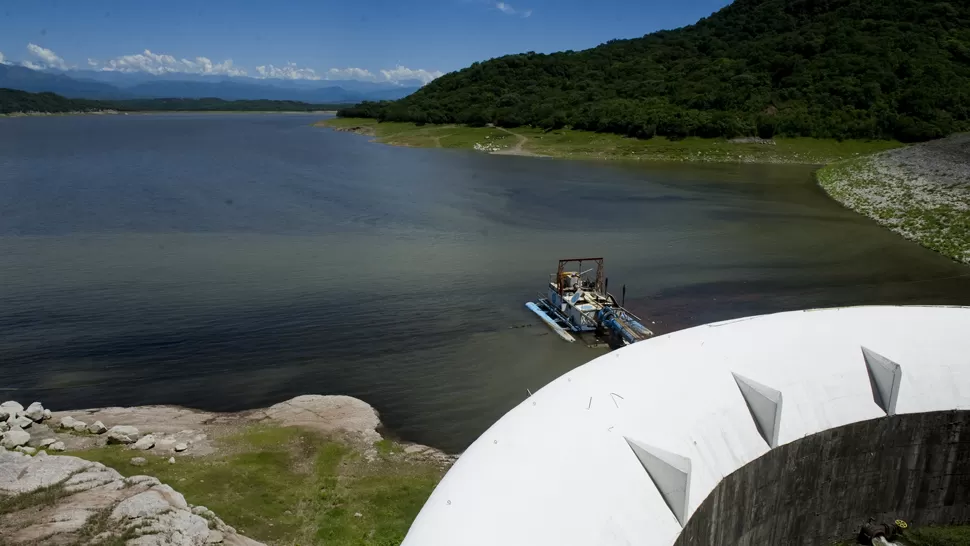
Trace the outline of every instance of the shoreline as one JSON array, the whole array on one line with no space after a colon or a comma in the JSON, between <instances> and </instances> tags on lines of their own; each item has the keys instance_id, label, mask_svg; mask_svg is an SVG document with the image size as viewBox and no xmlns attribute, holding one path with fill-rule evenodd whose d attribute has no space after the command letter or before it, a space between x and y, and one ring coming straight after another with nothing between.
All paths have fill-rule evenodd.
<instances>
[{"instance_id":1,"label":"shoreline","mask_svg":"<svg viewBox=\"0 0 970 546\"><path fill-rule=\"evenodd\" d=\"M970 132L834 164L817 171L817 183L833 200L908 239L963 264L970 265Z\"/></svg>"},{"instance_id":2,"label":"shoreline","mask_svg":"<svg viewBox=\"0 0 970 546\"><path fill-rule=\"evenodd\" d=\"M528 127L509 129L491 126L475 127L453 125L417 125L413 123L385 122L364 118L334 118L315 122L313 126L328 128L337 132L349 132L369 137L375 142L394 146L472 150L493 155L498 155L635 162L681 162L825 165L838 161L903 146L897 141L837 141L829 139L795 138L762 139L758 138L708 139L693 137L677 140L659 137L643 140L606 133L596 133L566 129L549 131Z\"/></svg>"},{"instance_id":3,"label":"shoreline","mask_svg":"<svg viewBox=\"0 0 970 546\"><path fill-rule=\"evenodd\" d=\"M235 412L213 412L175 405L158 405L92 408L51 411L51 422L56 424L65 418L72 418L86 423L101 422L109 429L113 426L132 426L154 435L164 435L197 429L208 438L188 442L191 446L198 442L202 447L201 453L185 451L187 455L206 455L217 452L210 447L210 438L224 435L227 431L251 425L263 425L283 427L298 427L328 435L336 435L353 442L365 450L368 456L373 454L373 444L384 441L391 441L410 449L409 453L422 455L449 464L458 457L432 447L385 437L381 432L384 428L377 410L364 401L353 397L341 395L301 395L264 408L257 408ZM106 445L96 436L70 436L72 442L67 444L81 450Z\"/></svg>"},{"instance_id":4,"label":"shoreline","mask_svg":"<svg viewBox=\"0 0 970 546\"><path fill-rule=\"evenodd\" d=\"M299 111L289 110L280 111L272 110L255 110L251 111L243 110L147 110L129 111L107 110L91 111L51 112L17 112L0 114L0 118L48 117L75 116L153 115L158 114L302 114L325 115L335 115L337 111L331 110Z\"/></svg>"}]
</instances>

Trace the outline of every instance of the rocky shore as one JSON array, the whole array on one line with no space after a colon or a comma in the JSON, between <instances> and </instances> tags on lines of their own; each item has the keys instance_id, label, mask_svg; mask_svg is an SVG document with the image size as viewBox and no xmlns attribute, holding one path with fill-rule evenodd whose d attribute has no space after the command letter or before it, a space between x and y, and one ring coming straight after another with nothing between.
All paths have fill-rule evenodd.
<instances>
[{"instance_id":1,"label":"rocky shore","mask_svg":"<svg viewBox=\"0 0 970 546\"><path fill-rule=\"evenodd\" d=\"M970 264L970 134L961 134L946 138L834 164L819 171L817 176L820 185L828 194L847 207L867 216L905 237L963 263Z\"/></svg>"},{"instance_id":2,"label":"rocky shore","mask_svg":"<svg viewBox=\"0 0 970 546\"><path fill-rule=\"evenodd\" d=\"M347 132L367 136L376 136L376 133L373 127L363 126L349 126L345 127L333 127L333 130L337 132Z\"/></svg>"},{"instance_id":3,"label":"rocky shore","mask_svg":"<svg viewBox=\"0 0 970 546\"><path fill-rule=\"evenodd\" d=\"M84 460L90 452L112 448L125 454L126 468L156 465L183 465L195 461L220 460L227 448L219 440L253 428L297 428L338 439L359 454L364 465L388 456L380 453L384 440L378 430L381 422L375 409L361 400L345 396L305 395L262 409L233 413L215 413L170 406L153 406L52 411L37 401L26 407L10 400L0 406L0 536L14 544L61 544L194 545L213 544L252 545L262 544L243 536L206 507L190 505L181 494L152 476L125 476L101 463ZM400 460L445 468L456 458L427 446L395 443L400 446L392 455Z\"/></svg>"}]
</instances>

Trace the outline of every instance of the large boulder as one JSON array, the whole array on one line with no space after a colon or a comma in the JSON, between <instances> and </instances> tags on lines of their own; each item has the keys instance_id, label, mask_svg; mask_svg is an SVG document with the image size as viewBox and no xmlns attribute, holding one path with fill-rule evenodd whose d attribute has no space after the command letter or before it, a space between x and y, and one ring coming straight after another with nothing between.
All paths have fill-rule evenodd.
<instances>
[{"instance_id":1,"label":"large boulder","mask_svg":"<svg viewBox=\"0 0 970 546\"><path fill-rule=\"evenodd\" d=\"M17 427L21 429L29 428L33 425L33 421L24 415L21 415L9 421L11 427Z\"/></svg>"},{"instance_id":2,"label":"large boulder","mask_svg":"<svg viewBox=\"0 0 970 546\"><path fill-rule=\"evenodd\" d=\"M30 419L35 422L39 422L43 421L44 417L44 408L40 402L32 402L26 409L24 413L26 417Z\"/></svg>"},{"instance_id":3,"label":"large boulder","mask_svg":"<svg viewBox=\"0 0 970 546\"><path fill-rule=\"evenodd\" d=\"M0 407L0 422L5 422L10 419L14 418L19 414L12 408L4 407Z\"/></svg>"},{"instance_id":4,"label":"large boulder","mask_svg":"<svg viewBox=\"0 0 970 546\"><path fill-rule=\"evenodd\" d=\"M60 419L59 424L60 428L68 429L72 429L77 422L73 417L69 416L65 416Z\"/></svg>"},{"instance_id":5,"label":"large boulder","mask_svg":"<svg viewBox=\"0 0 970 546\"><path fill-rule=\"evenodd\" d=\"M140 434L137 428L132 426L118 425L110 428L107 433L109 444L131 444L135 442L140 438Z\"/></svg>"},{"instance_id":6,"label":"large boulder","mask_svg":"<svg viewBox=\"0 0 970 546\"><path fill-rule=\"evenodd\" d=\"M132 449L141 450L148 450L155 446L155 439L153 435L149 434L144 436L138 440L132 445Z\"/></svg>"},{"instance_id":7,"label":"large boulder","mask_svg":"<svg viewBox=\"0 0 970 546\"><path fill-rule=\"evenodd\" d=\"M30 439L30 434L21 430L10 430L2 434L2 440L0 440L0 447L8 449L13 449L17 447L26 445Z\"/></svg>"},{"instance_id":8,"label":"large boulder","mask_svg":"<svg viewBox=\"0 0 970 546\"><path fill-rule=\"evenodd\" d=\"M23 413L24 409L22 405L17 402L13 401L4 401L0 406L6 408L11 409L18 414Z\"/></svg>"},{"instance_id":9,"label":"large boulder","mask_svg":"<svg viewBox=\"0 0 970 546\"><path fill-rule=\"evenodd\" d=\"M87 428L87 424L83 421L75 420L74 423L73 427L70 427L76 432L81 433L85 432Z\"/></svg>"},{"instance_id":10,"label":"large boulder","mask_svg":"<svg viewBox=\"0 0 970 546\"><path fill-rule=\"evenodd\" d=\"M66 450L65 444L61 441L56 441L48 446L48 449L55 452L62 452Z\"/></svg>"},{"instance_id":11,"label":"large boulder","mask_svg":"<svg viewBox=\"0 0 970 546\"><path fill-rule=\"evenodd\" d=\"M87 426L87 431L93 434L102 434L107 431L107 427L100 421L95 421L95 422Z\"/></svg>"}]
</instances>

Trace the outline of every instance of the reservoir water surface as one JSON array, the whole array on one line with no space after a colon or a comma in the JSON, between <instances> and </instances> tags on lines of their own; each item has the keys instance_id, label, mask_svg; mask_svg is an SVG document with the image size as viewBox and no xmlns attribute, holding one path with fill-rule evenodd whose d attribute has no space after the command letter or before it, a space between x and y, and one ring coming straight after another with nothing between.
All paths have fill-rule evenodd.
<instances>
[{"instance_id":1,"label":"reservoir water surface","mask_svg":"<svg viewBox=\"0 0 970 546\"><path fill-rule=\"evenodd\" d=\"M627 286L627 302L658 334L722 319L801 308L871 304L970 304L970 270L905 240L831 201L813 182L812 168L801 166L591 163L489 155L464 151L393 148L310 125L320 116L210 114L0 119L0 399L38 400L55 409L117 405L176 404L211 410L235 410L265 406L302 393L349 394L375 405L391 434L458 452L506 411L552 379L604 352L561 341L523 307L544 285L560 257L604 256L612 292Z\"/></svg>"}]
</instances>

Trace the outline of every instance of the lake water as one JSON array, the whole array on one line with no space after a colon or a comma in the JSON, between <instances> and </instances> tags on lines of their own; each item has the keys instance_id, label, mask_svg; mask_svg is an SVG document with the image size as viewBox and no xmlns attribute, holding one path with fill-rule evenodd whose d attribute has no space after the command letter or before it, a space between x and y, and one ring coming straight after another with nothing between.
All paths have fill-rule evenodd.
<instances>
[{"instance_id":1,"label":"lake water","mask_svg":"<svg viewBox=\"0 0 970 546\"><path fill-rule=\"evenodd\" d=\"M970 270L903 239L829 200L813 183L810 167L741 165L622 165L492 156L472 152L395 148L369 143L366 138L311 127L314 115L208 115L0 118L0 399L39 400L54 408L166 403L220 411L265 406L302 393L351 394L374 404L393 435L459 451L511 407L546 382L603 352L560 341L523 307L545 283L560 257L604 255L613 292L627 284L627 304L660 333L721 319L799 308L882 303L970 304Z\"/></svg>"}]
</instances>

